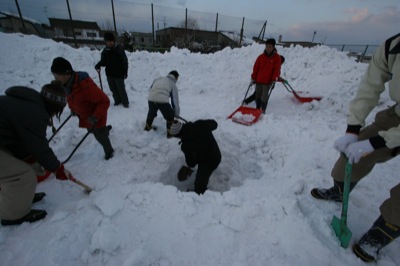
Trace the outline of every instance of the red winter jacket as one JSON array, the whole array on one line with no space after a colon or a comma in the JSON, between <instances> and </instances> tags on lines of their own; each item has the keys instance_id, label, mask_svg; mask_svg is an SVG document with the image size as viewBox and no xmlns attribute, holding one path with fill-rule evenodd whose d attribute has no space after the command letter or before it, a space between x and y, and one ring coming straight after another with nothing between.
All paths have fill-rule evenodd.
<instances>
[{"instance_id":1,"label":"red winter jacket","mask_svg":"<svg viewBox=\"0 0 400 266\"><path fill-rule=\"evenodd\" d=\"M94 82L89 76L86 72L75 72L72 87L72 92L68 95L67 99L68 105L72 112L76 113L79 117L79 127L87 128L91 128L92 126L88 121L88 116L95 116L98 120L95 126L97 128L105 127L107 122L107 111L110 105L110 102L108 97Z\"/></svg>"},{"instance_id":2,"label":"red winter jacket","mask_svg":"<svg viewBox=\"0 0 400 266\"><path fill-rule=\"evenodd\" d=\"M254 65L253 70L251 77L257 84L268 84L277 80L280 75L281 61L279 54L275 50L271 56L268 56L265 51L257 59Z\"/></svg>"}]
</instances>

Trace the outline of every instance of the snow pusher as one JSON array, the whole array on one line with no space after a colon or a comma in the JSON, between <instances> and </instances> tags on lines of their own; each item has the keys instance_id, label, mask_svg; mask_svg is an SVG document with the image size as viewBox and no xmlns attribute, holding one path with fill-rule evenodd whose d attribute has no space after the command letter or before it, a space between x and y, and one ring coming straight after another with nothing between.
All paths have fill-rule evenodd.
<instances>
[{"instance_id":1,"label":"snow pusher","mask_svg":"<svg viewBox=\"0 0 400 266\"><path fill-rule=\"evenodd\" d=\"M253 83L250 83L248 87L244 98L241 105L230 115L226 118L228 119L232 119L232 121L241 124L248 126L249 126L257 122L260 117L262 113L262 110L255 108L244 106L245 100L247 96L249 90Z\"/></svg>"},{"instance_id":2,"label":"snow pusher","mask_svg":"<svg viewBox=\"0 0 400 266\"><path fill-rule=\"evenodd\" d=\"M285 87L288 92L292 93L297 100L302 103L304 103L311 102L315 100L318 101L322 99L322 96L313 96L315 97L307 96L302 96L300 95L304 92L296 92L291 86L288 82L287 80L280 78L277 80L282 83Z\"/></svg>"}]
</instances>

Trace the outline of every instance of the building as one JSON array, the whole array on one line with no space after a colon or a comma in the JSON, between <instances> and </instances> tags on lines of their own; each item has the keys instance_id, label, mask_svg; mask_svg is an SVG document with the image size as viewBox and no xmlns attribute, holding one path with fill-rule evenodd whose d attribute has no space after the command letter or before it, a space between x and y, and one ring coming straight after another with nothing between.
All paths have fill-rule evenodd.
<instances>
[{"instance_id":1,"label":"building","mask_svg":"<svg viewBox=\"0 0 400 266\"><path fill-rule=\"evenodd\" d=\"M131 32L132 40L132 41L134 48L139 50L144 49L151 49L153 46L153 34L151 33Z\"/></svg>"},{"instance_id":2,"label":"building","mask_svg":"<svg viewBox=\"0 0 400 266\"><path fill-rule=\"evenodd\" d=\"M298 45L304 47L308 47L308 48L316 46L321 45L320 43L309 42L303 41L282 41L282 35L279 35L279 37L277 43L278 44L283 46L284 47L290 47L291 45L295 46Z\"/></svg>"},{"instance_id":3,"label":"building","mask_svg":"<svg viewBox=\"0 0 400 266\"><path fill-rule=\"evenodd\" d=\"M18 16L14 14L6 12L0 12L0 28L2 32L9 33L13 33L17 32L34 35L44 38L48 38L49 37L46 30L44 25L37 21L23 17L23 20Z\"/></svg>"},{"instance_id":4,"label":"building","mask_svg":"<svg viewBox=\"0 0 400 266\"><path fill-rule=\"evenodd\" d=\"M220 50L228 46L231 47L238 47L238 41L233 40L226 35L221 32L190 29L180 28L174 27L170 27L160 30L156 31L156 46L164 48L169 48L173 46L180 48L187 48L192 51L197 52L213 52L217 50Z\"/></svg>"},{"instance_id":5,"label":"building","mask_svg":"<svg viewBox=\"0 0 400 266\"><path fill-rule=\"evenodd\" d=\"M105 46L100 27L98 26L96 22L85 21L64 19L49 18L50 26L53 29L54 33L53 39L58 42L62 42L66 44L70 45L74 47L82 47L86 46L95 49L100 49Z\"/></svg>"}]
</instances>

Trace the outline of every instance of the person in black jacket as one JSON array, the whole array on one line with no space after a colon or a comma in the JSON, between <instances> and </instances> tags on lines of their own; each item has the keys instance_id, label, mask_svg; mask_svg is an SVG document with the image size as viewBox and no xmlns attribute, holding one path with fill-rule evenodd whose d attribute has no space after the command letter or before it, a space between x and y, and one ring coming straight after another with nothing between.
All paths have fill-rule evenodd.
<instances>
[{"instance_id":1,"label":"person in black jacket","mask_svg":"<svg viewBox=\"0 0 400 266\"><path fill-rule=\"evenodd\" d=\"M122 103L125 108L129 108L129 100L126 91L124 81L128 75L128 60L124 50L121 45L116 45L114 36L112 32L107 32L104 34L104 38L106 45L101 54L101 59L95 66L95 68L99 73L102 65L105 67L106 74L108 83L114 99L114 105L116 106Z\"/></svg>"},{"instance_id":2,"label":"person in black jacket","mask_svg":"<svg viewBox=\"0 0 400 266\"><path fill-rule=\"evenodd\" d=\"M35 193L37 181L35 172L27 162L36 161L46 169L56 174L56 178L62 180L69 180L71 174L57 158L50 147L46 135L46 130L53 116L59 117L66 104L64 89L60 85L54 83L43 86L40 93L31 88L23 87L12 87L7 89L4 95L0 96L0 216L2 226L19 224L26 222L34 222L43 218L47 215L46 211L31 209L32 203L40 200L46 195L43 193Z\"/></svg>"},{"instance_id":3,"label":"person in black jacket","mask_svg":"<svg viewBox=\"0 0 400 266\"><path fill-rule=\"evenodd\" d=\"M185 180L192 172L191 168L198 166L195 182L194 191L198 194L203 194L207 189L208 182L211 175L221 162L221 155L219 147L212 133L212 131L216 129L218 125L215 120L198 120L194 122L189 122L184 124L177 120L175 120L169 130L171 135L181 139L181 149L184 153L187 166L182 166L182 167L178 174L178 179L181 181Z\"/></svg>"}]
</instances>

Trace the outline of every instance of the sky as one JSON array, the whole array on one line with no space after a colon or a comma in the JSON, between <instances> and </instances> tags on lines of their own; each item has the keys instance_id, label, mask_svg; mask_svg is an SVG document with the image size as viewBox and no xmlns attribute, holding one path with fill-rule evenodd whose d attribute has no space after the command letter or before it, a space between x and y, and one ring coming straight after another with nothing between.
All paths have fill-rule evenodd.
<instances>
[{"instance_id":1,"label":"sky","mask_svg":"<svg viewBox=\"0 0 400 266\"><path fill-rule=\"evenodd\" d=\"M155 29L180 25L185 18L185 9L188 8L188 17L193 17L198 21L201 29L210 30L215 30L216 16L218 12L218 30L226 30L240 32L243 17L245 17L244 28L244 33L251 37L259 35L264 23L267 22L266 33L265 37L278 39L281 34L284 41L311 41L333 45L348 44L359 44L380 45L382 41L390 36L397 34L399 30L400 4L399 0L386 0L382 1L370 0L275 0L268 1L260 0L245 1L241 0L155 0L151 2L143 0L125 1L114 0L117 28L121 30L152 32L151 17L151 4L152 2L155 19ZM90 0L82 1L70 0L69 2L73 19L97 21L102 28L113 24L111 0ZM47 17L55 17L68 18L67 5L65 0L18 0L23 15L48 24ZM11 0L0 0L0 10L17 12L15 1Z\"/></svg>"},{"instance_id":2,"label":"sky","mask_svg":"<svg viewBox=\"0 0 400 266\"><path fill-rule=\"evenodd\" d=\"M79 180L94 189L88 196L80 186L68 181L59 181L53 176L38 184L36 191L46 192L47 196L32 207L46 210L48 214L45 219L32 224L0 228L0 265L39 266L97 265L126 266L189 266L206 265L253 266L366 265L352 254L351 247L368 230L379 214L379 206L389 195L390 188L397 184L399 157L377 167L352 191L349 202L347 223L353 235L348 249L342 248L330 225L333 216L340 217L341 203L318 201L309 194L312 187L332 187L330 171L339 154L333 147L334 140L345 133L347 108L367 67L365 63L357 63L343 53L325 46L310 48L276 48L286 58L281 74L301 96L322 96L322 100L301 104L279 82L272 93L266 112L255 124L248 126L233 122L228 116L239 107L247 92L252 93L254 89L248 87L254 61L264 49L264 45L255 44L239 49L227 48L214 54L202 55L174 48L165 54L142 52L127 53L130 68L125 82L130 102L130 109L111 105L108 111L108 124L114 126L109 137L116 152L112 159L105 161L102 148L91 135L86 139L65 166ZM158 130L149 132L143 131L148 107L147 103L148 89L155 78L167 75L174 68L181 74L177 84L179 93L181 116L187 120L212 119L217 121L218 127L213 133L221 150L222 162L211 176L207 192L201 196L185 190L193 187L196 170L186 182L177 181L177 172L185 162L177 138L166 139L165 121L160 115L153 121ZM101 81L94 68L102 52L85 48L79 49L33 36L0 33L0 46L8 53L0 53L0 95L10 86L23 85L38 90L53 79L49 69L53 58L63 56L69 60L75 70L87 71L99 86ZM49 144L62 162L68 156L87 131L78 127L77 118L71 118ZM377 266L395 266L400 260L398 239L381 251ZM367 119L367 123L371 122L375 113L393 104L385 90L378 105ZM112 99L103 70L101 74L104 91ZM56 127L70 114L67 107Z\"/></svg>"}]
</instances>

